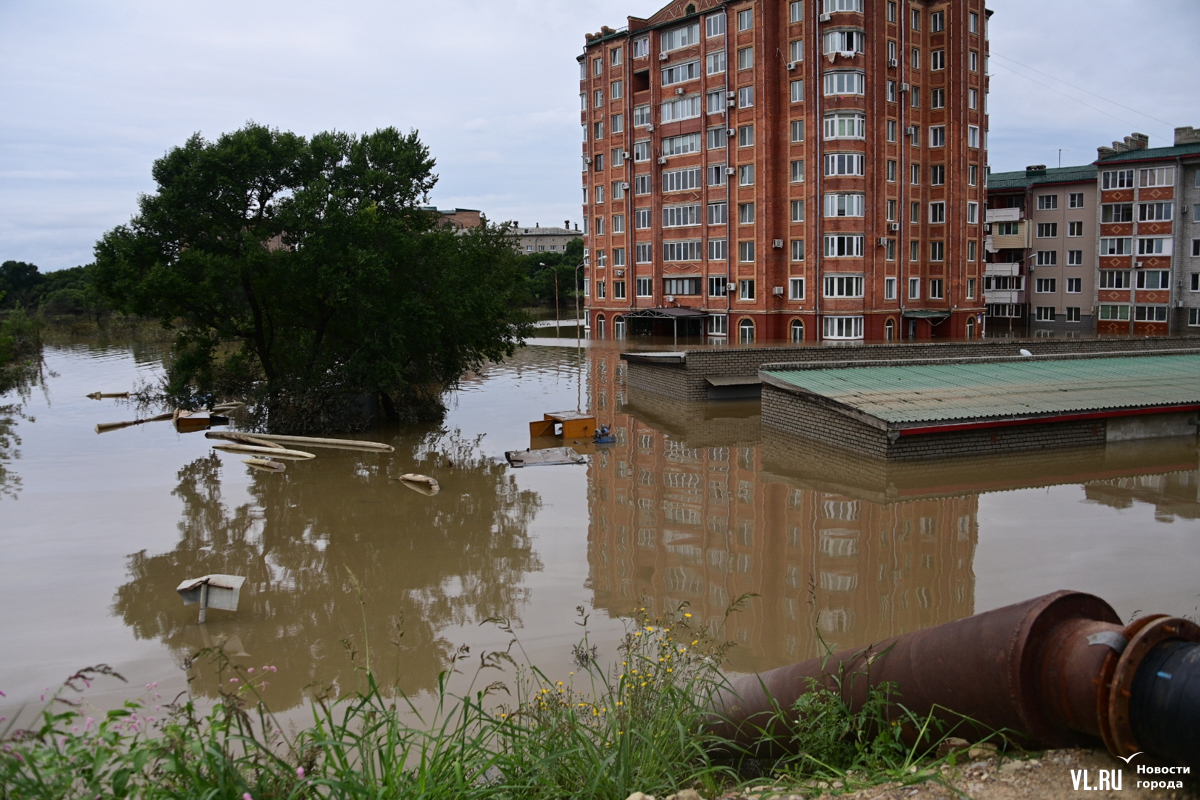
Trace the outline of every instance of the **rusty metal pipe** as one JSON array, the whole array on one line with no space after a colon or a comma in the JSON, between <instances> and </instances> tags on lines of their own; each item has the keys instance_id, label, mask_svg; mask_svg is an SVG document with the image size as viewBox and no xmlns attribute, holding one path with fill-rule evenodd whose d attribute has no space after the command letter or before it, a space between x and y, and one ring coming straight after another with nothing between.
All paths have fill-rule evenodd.
<instances>
[{"instance_id":1,"label":"rusty metal pipe","mask_svg":"<svg viewBox=\"0 0 1200 800\"><path fill-rule=\"evenodd\" d=\"M1130 687L1139 664L1154 645L1171 638L1200 643L1200 629L1184 620L1148 616L1123 627L1115 611L1101 599L1085 593L1060 591L978 615L896 637L859 650L851 650L731 681L714 699L713 729L719 736L762 755L776 753L786 744L786 736L762 737L762 732L784 724L773 710L790 707L814 683L839 692L855 712L862 707L870 689L888 683L897 685L899 703L918 717L934 716L970 735L1004 730L1031 745L1050 747L1091 745L1101 737L1114 753L1127 756L1141 748L1129 722Z\"/></svg>"}]
</instances>

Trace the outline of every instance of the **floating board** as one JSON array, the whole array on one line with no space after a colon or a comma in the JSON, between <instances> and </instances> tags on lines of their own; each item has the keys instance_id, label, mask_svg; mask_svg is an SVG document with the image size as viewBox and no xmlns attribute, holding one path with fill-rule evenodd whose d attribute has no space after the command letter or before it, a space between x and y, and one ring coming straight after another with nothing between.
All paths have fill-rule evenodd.
<instances>
[{"instance_id":1,"label":"floating board","mask_svg":"<svg viewBox=\"0 0 1200 800\"><path fill-rule=\"evenodd\" d=\"M506 451L505 456L511 466L515 468L531 466L572 464L586 464L588 459L570 447L545 448L544 449L517 451Z\"/></svg>"},{"instance_id":2,"label":"floating board","mask_svg":"<svg viewBox=\"0 0 1200 800\"><path fill-rule=\"evenodd\" d=\"M440 485L434 478L420 474L408 473L400 476L399 479L405 486L428 496L435 496L440 490Z\"/></svg>"},{"instance_id":3,"label":"floating board","mask_svg":"<svg viewBox=\"0 0 1200 800\"><path fill-rule=\"evenodd\" d=\"M306 452L287 449L278 449L270 447L231 443L227 444L213 444L214 449L235 453L249 453L265 455L274 458L297 459L313 459L316 455Z\"/></svg>"},{"instance_id":4,"label":"floating board","mask_svg":"<svg viewBox=\"0 0 1200 800\"><path fill-rule=\"evenodd\" d=\"M252 433L245 434L261 440L291 444L296 444L313 447L365 450L370 450L384 452L394 452L395 447L383 443L366 441L323 438L313 437Z\"/></svg>"},{"instance_id":5,"label":"floating board","mask_svg":"<svg viewBox=\"0 0 1200 800\"><path fill-rule=\"evenodd\" d=\"M206 438L223 440L256 446L267 447L274 449L286 449L280 444L263 439L254 435L236 432L209 431L205 433Z\"/></svg>"},{"instance_id":6,"label":"floating board","mask_svg":"<svg viewBox=\"0 0 1200 800\"><path fill-rule=\"evenodd\" d=\"M248 458L243 460L243 463L260 470L272 472L281 472L285 471L286 467L283 463L263 458Z\"/></svg>"}]
</instances>

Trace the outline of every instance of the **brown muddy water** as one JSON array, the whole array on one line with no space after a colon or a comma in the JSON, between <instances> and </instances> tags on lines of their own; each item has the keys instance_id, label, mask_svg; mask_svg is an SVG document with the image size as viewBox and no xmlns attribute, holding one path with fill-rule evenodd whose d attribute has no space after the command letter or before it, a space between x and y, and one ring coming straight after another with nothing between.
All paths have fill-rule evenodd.
<instances>
[{"instance_id":1,"label":"brown muddy water","mask_svg":"<svg viewBox=\"0 0 1200 800\"><path fill-rule=\"evenodd\" d=\"M457 662L459 686L470 677L481 650L505 648L510 638L488 618L508 618L529 657L549 675L566 677L581 629L574 609L587 608L591 641L610 657L623 626L618 615L640 607L654 614L683 604L734 642L731 669L766 669L817 654L822 645L854 646L1063 588L1096 592L1127 618L1140 610L1196 617L1200 603L1200 499L1196 441L1172 440L963 463L883 468L760 433L757 403L678 407L626 390L618 343L600 342L584 349L582 375L575 349L542 342L464 382L442 426L380 430L367 437L393 443L395 454L318 450L313 461L289 463L283 475L254 471L233 454L216 453L201 433L179 435L165 422L95 435L94 424L135 417L127 403L85 399L88 392L126 390L161 373L160 351L129 346L47 348L45 379L23 396L4 397L14 440L6 448L0 426L0 716L12 716L79 667L108 662L131 682L96 685L92 702L108 706L152 683L167 698L189 687L198 697L213 697L216 678L206 667L181 668L188 655L218 646L239 664L277 667L265 695L276 711L296 708L315 690L353 688L369 649L374 672L410 695L427 696L462 644L472 653ZM618 443L594 449L587 466L508 469L502 452L529 446L527 423L547 411L576 408L577 401L614 429ZM212 610L202 627L174 590L183 579L215 571L247 577L237 612ZM393 480L405 471L431 474L441 482L441 494L427 498ZM730 603L749 594L740 611L724 616Z\"/></svg>"}]
</instances>

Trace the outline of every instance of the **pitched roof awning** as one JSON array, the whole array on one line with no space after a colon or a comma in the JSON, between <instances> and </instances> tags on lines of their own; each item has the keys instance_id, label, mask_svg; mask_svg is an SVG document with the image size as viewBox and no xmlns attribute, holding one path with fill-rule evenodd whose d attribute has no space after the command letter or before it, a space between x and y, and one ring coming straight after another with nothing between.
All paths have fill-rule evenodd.
<instances>
[{"instance_id":1,"label":"pitched roof awning","mask_svg":"<svg viewBox=\"0 0 1200 800\"><path fill-rule=\"evenodd\" d=\"M666 307L662 308L647 308L634 310L625 314L625 318L674 319L699 319L709 316L708 312L702 309L697 309L682 307Z\"/></svg>"}]
</instances>

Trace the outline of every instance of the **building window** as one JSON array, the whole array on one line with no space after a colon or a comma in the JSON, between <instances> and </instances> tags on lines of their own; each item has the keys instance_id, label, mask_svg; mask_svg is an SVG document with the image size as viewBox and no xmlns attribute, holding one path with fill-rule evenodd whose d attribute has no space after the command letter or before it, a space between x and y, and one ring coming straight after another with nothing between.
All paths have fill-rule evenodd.
<instances>
[{"instance_id":1,"label":"building window","mask_svg":"<svg viewBox=\"0 0 1200 800\"><path fill-rule=\"evenodd\" d=\"M885 240L885 261L895 261L896 257L896 240L889 238Z\"/></svg>"},{"instance_id":2,"label":"building window","mask_svg":"<svg viewBox=\"0 0 1200 800\"><path fill-rule=\"evenodd\" d=\"M938 125L929 127L929 147L943 147L945 144L945 126Z\"/></svg>"},{"instance_id":3,"label":"building window","mask_svg":"<svg viewBox=\"0 0 1200 800\"><path fill-rule=\"evenodd\" d=\"M977 186L978 165L969 165L968 170L968 186Z\"/></svg>"},{"instance_id":4,"label":"building window","mask_svg":"<svg viewBox=\"0 0 1200 800\"><path fill-rule=\"evenodd\" d=\"M664 261L668 262L685 261L701 261L701 251L700 240L694 240L663 241L664 255Z\"/></svg>"},{"instance_id":5,"label":"building window","mask_svg":"<svg viewBox=\"0 0 1200 800\"><path fill-rule=\"evenodd\" d=\"M865 203L865 195L850 193L830 193L825 195L825 217L864 217Z\"/></svg>"},{"instance_id":6,"label":"building window","mask_svg":"<svg viewBox=\"0 0 1200 800\"><path fill-rule=\"evenodd\" d=\"M1083 221L1072 221L1068 222L1067 237L1083 237Z\"/></svg>"},{"instance_id":7,"label":"building window","mask_svg":"<svg viewBox=\"0 0 1200 800\"><path fill-rule=\"evenodd\" d=\"M1036 251L1036 266L1057 266L1057 251Z\"/></svg>"},{"instance_id":8,"label":"building window","mask_svg":"<svg viewBox=\"0 0 1200 800\"><path fill-rule=\"evenodd\" d=\"M726 294L728 286L727 278L723 276L708 276L708 295L711 297L722 297Z\"/></svg>"},{"instance_id":9,"label":"building window","mask_svg":"<svg viewBox=\"0 0 1200 800\"><path fill-rule=\"evenodd\" d=\"M909 299L920 299L920 278L916 277L913 277L909 279L909 290L908 295Z\"/></svg>"},{"instance_id":10,"label":"building window","mask_svg":"<svg viewBox=\"0 0 1200 800\"><path fill-rule=\"evenodd\" d=\"M602 186L597 186L594 188L595 204L604 204L605 200L605 188Z\"/></svg>"},{"instance_id":11,"label":"building window","mask_svg":"<svg viewBox=\"0 0 1200 800\"><path fill-rule=\"evenodd\" d=\"M726 15L723 13L709 15L705 19L706 37L712 37L722 35L726 32Z\"/></svg>"},{"instance_id":12,"label":"building window","mask_svg":"<svg viewBox=\"0 0 1200 800\"><path fill-rule=\"evenodd\" d=\"M748 319L743 319L739 324L739 342L743 344L753 343L755 337L754 322Z\"/></svg>"},{"instance_id":13,"label":"building window","mask_svg":"<svg viewBox=\"0 0 1200 800\"><path fill-rule=\"evenodd\" d=\"M1101 207L1101 219L1102 223L1117 223L1132 222L1133 218L1133 207L1132 203L1125 203L1121 204L1103 204Z\"/></svg>"},{"instance_id":14,"label":"building window","mask_svg":"<svg viewBox=\"0 0 1200 800\"><path fill-rule=\"evenodd\" d=\"M606 299L607 295L606 288L606 282L603 280L597 280L596 284L597 292L597 299Z\"/></svg>"},{"instance_id":15,"label":"building window","mask_svg":"<svg viewBox=\"0 0 1200 800\"><path fill-rule=\"evenodd\" d=\"M752 279L742 279L738 281L738 292L739 300L746 301L753 301L755 298L755 281Z\"/></svg>"},{"instance_id":16,"label":"building window","mask_svg":"<svg viewBox=\"0 0 1200 800\"><path fill-rule=\"evenodd\" d=\"M1131 284L1129 270L1101 270L1099 273L1099 288L1104 289L1129 289Z\"/></svg>"},{"instance_id":17,"label":"building window","mask_svg":"<svg viewBox=\"0 0 1200 800\"><path fill-rule=\"evenodd\" d=\"M794 262L800 262L804 261L805 255L805 244L803 239L793 239L791 242L791 260Z\"/></svg>"},{"instance_id":18,"label":"building window","mask_svg":"<svg viewBox=\"0 0 1200 800\"><path fill-rule=\"evenodd\" d=\"M823 331L825 339L863 339L864 317L860 316L826 316L823 320Z\"/></svg>"},{"instance_id":19,"label":"building window","mask_svg":"<svg viewBox=\"0 0 1200 800\"><path fill-rule=\"evenodd\" d=\"M1170 285L1170 274L1169 270L1145 270L1136 272L1137 276L1136 287L1139 289L1169 289Z\"/></svg>"},{"instance_id":20,"label":"building window","mask_svg":"<svg viewBox=\"0 0 1200 800\"><path fill-rule=\"evenodd\" d=\"M864 49L864 31L856 29L839 29L826 32L824 36L824 53L828 55L836 53L862 53Z\"/></svg>"},{"instance_id":21,"label":"building window","mask_svg":"<svg viewBox=\"0 0 1200 800\"><path fill-rule=\"evenodd\" d=\"M1082 266L1083 262L1083 250L1067 250L1067 266Z\"/></svg>"},{"instance_id":22,"label":"building window","mask_svg":"<svg viewBox=\"0 0 1200 800\"><path fill-rule=\"evenodd\" d=\"M1188 325L1191 326L1200 326L1200 308L1190 308L1189 310Z\"/></svg>"},{"instance_id":23,"label":"building window","mask_svg":"<svg viewBox=\"0 0 1200 800\"><path fill-rule=\"evenodd\" d=\"M1106 255L1129 255L1133 253L1132 242L1132 238L1101 238L1099 241L1099 254L1103 256Z\"/></svg>"},{"instance_id":24,"label":"building window","mask_svg":"<svg viewBox=\"0 0 1200 800\"><path fill-rule=\"evenodd\" d=\"M605 235L605 217L600 216L595 218L594 227L596 236L601 236ZM601 264L603 266L603 251L600 252Z\"/></svg>"},{"instance_id":25,"label":"building window","mask_svg":"<svg viewBox=\"0 0 1200 800\"><path fill-rule=\"evenodd\" d=\"M792 200L790 203L790 218L791 222L796 223L804 222L805 216L805 206L803 200Z\"/></svg>"},{"instance_id":26,"label":"building window","mask_svg":"<svg viewBox=\"0 0 1200 800\"><path fill-rule=\"evenodd\" d=\"M699 24L694 22L664 32L660 38L661 52L668 52L699 43Z\"/></svg>"},{"instance_id":27,"label":"building window","mask_svg":"<svg viewBox=\"0 0 1200 800\"><path fill-rule=\"evenodd\" d=\"M910 222L917 225L920 221L920 202L912 202L910 205Z\"/></svg>"},{"instance_id":28,"label":"building window","mask_svg":"<svg viewBox=\"0 0 1200 800\"><path fill-rule=\"evenodd\" d=\"M738 147L744 147L754 146L754 125L747 125L739 126L738 131Z\"/></svg>"},{"instance_id":29,"label":"building window","mask_svg":"<svg viewBox=\"0 0 1200 800\"><path fill-rule=\"evenodd\" d=\"M945 107L945 90L941 88L932 88L930 94L931 109L940 109Z\"/></svg>"},{"instance_id":30,"label":"building window","mask_svg":"<svg viewBox=\"0 0 1200 800\"><path fill-rule=\"evenodd\" d=\"M713 261L726 261L728 257L727 239L708 239L708 260Z\"/></svg>"},{"instance_id":31,"label":"building window","mask_svg":"<svg viewBox=\"0 0 1200 800\"><path fill-rule=\"evenodd\" d=\"M1036 232L1037 238L1057 238L1057 223L1037 223Z\"/></svg>"},{"instance_id":32,"label":"building window","mask_svg":"<svg viewBox=\"0 0 1200 800\"><path fill-rule=\"evenodd\" d=\"M930 185L935 186L944 185L945 181L945 165L931 165L931 178Z\"/></svg>"},{"instance_id":33,"label":"building window","mask_svg":"<svg viewBox=\"0 0 1200 800\"><path fill-rule=\"evenodd\" d=\"M968 106L969 110L976 110L978 106L978 90L972 88L968 90Z\"/></svg>"},{"instance_id":34,"label":"building window","mask_svg":"<svg viewBox=\"0 0 1200 800\"><path fill-rule=\"evenodd\" d=\"M728 204L725 202L708 203L707 221L709 225L718 224L725 224L728 220Z\"/></svg>"},{"instance_id":35,"label":"building window","mask_svg":"<svg viewBox=\"0 0 1200 800\"><path fill-rule=\"evenodd\" d=\"M1084 193L1068 193L1068 208L1084 208Z\"/></svg>"},{"instance_id":36,"label":"building window","mask_svg":"<svg viewBox=\"0 0 1200 800\"><path fill-rule=\"evenodd\" d=\"M978 52L972 49L969 53L969 70L973 72L978 71Z\"/></svg>"},{"instance_id":37,"label":"building window","mask_svg":"<svg viewBox=\"0 0 1200 800\"><path fill-rule=\"evenodd\" d=\"M789 279L789 299L793 301L801 301L805 299L805 279L802 277L793 277Z\"/></svg>"},{"instance_id":38,"label":"building window","mask_svg":"<svg viewBox=\"0 0 1200 800\"><path fill-rule=\"evenodd\" d=\"M727 315L715 314L708 317L708 331L709 335L719 336L723 336L727 335Z\"/></svg>"},{"instance_id":39,"label":"building window","mask_svg":"<svg viewBox=\"0 0 1200 800\"><path fill-rule=\"evenodd\" d=\"M637 297L652 297L652 286L653 280L649 277L637 277L635 283L635 293Z\"/></svg>"},{"instance_id":40,"label":"building window","mask_svg":"<svg viewBox=\"0 0 1200 800\"><path fill-rule=\"evenodd\" d=\"M649 37L640 37L632 41L632 55L635 59L645 57L649 55Z\"/></svg>"},{"instance_id":41,"label":"building window","mask_svg":"<svg viewBox=\"0 0 1200 800\"><path fill-rule=\"evenodd\" d=\"M973 262L976 260L977 242L973 240L967 241L967 258L968 262Z\"/></svg>"},{"instance_id":42,"label":"building window","mask_svg":"<svg viewBox=\"0 0 1200 800\"><path fill-rule=\"evenodd\" d=\"M753 28L753 9L738 10L737 17L737 26L739 31L745 31Z\"/></svg>"},{"instance_id":43,"label":"building window","mask_svg":"<svg viewBox=\"0 0 1200 800\"><path fill-rule=\"evenodd\" d=\"M1138 238L1138 255L1170 255L1172 251L1172 240L1167 238Z\"/></svg>"},{"instance_id":44,"label":"building window","mask_svg":"<svg viewBox=\"0 0 1200 800\"><path fill-rule=\"evenodd\" d=\"M825 176L842 176L849 175L862 177L865 173L865 155L861 153L833 153L825 155Z\"/></svg>"},{"instance_id":45,"label":"building window","mask_svg":"<svg viewBox=\"0 0 1200 800\"><path fill-rule=\"evenodd\" d=\"M626 299L625 281L613 281L613 295L614 299Z\"/></svg>"},{"instance_id":46,"label":"building window","mask_svg":"<svg viewBox=\"0 0 1200 800\"><path fill-rule=\"evenodd\" d=\"M944 242L939 240L930 242L930 261L944 261Z\"/></svg>"},{"instance_id":47,"label":"building window","mask_svg":"<svg viewBox=\"0 0 1200 800\"><path fill-rule=\"evenodd\" d=\"M929 299L944 299L944 283L942 278L934 278L929 280Z\"/></svg>"},{"instance_id":48,"label":"building window","mask_svg":"<svg viewBox=\"0 0 1200 800\"><path fill-rule=\"evenodd\" d=\"M752 47L737 49L737 66L739 70L751 69L753 65L754 52Z\"/></svg>"},{"instance_id":49,"label":"building window","mask_svg":"<svg viewBox=\"0 0 1200 800\"><path fill-rule=\"evenodd\" d=\"M753 263L755 259L755 243L752 241L740 241L738 245L739 262L744 263Z\"/></svg>"},{"instance_id":50,"label":"building window","mask_svg":"<svg viewBox=\"0 0 1200 800\"><path fill-rule=\"evenodd\" d=\"M1138 207L1139 215L1138 214L1139 221L1170 221L1173 217L1173 202L1156 202L1154 203L1140 203Z\"/></svg>"},{"instance_id":51,"label":"building window","mask_svg":"<svg viewBox=\"0 0 1200 800\"><path fill-rule=\"evenodd\" d=\"M921 56L919 48L915 47L911 49L911 66L913 70L919 70L921 65Z\"/></svg>"},{"instance_id":52,"label":"building window","mask_svg":"<svg viewBox=\"0 0 1200 800\"><path fill-rule=\"evenodd\" d=\"M661 122L665 123L699 117L701 113L701 99L699 95L690 95L663 101L660 107Z\"/></svg>"},{"instance_id":53,"label":"building window","mask_svg":"<svg viewBox=\"0 0 1200 800\"><path fill-rule=\"evenodd\" d=\"M804 323L800 320L793 320L790 324L790 340L794 343L802 343L804 340Z\"/></svg>"},{"instance_id":54,"label":"building window","mask_svg":"<svg viewBox=\"0 0 1200 800\"><path fill-rule=\"evenodd\" d=\"M755 210L753 202L738 203L738 220L740 225L753 224L755 220Z\"/></svg>"},{"instance_id":55,"label":"building window","mask_svg":"<svg viewBox=\"0 0 1200 800\"><path fill-rule=\"evenodd\" d=\"M1100 320L1104 320L1129 321L1129 305L1120 305L1100 304L1098 311Z\"/></svg>"},{"instance_id":56,"label":"building window","mask_svg":"<svg viewBox=\"0 0 1200 800\"><path fill-rule=\"evenodd\" d=\"M896 293L897 279L894 277L886 277L884 283L884 300L896 300Z\"/></svg>"},{"instance_id":57,"label":"building window","mask_svg":"<svg viewBox=\"0 0 1200 800\"><path fill-rule=\"evenodd\" d=\"M967 203L967 224L978 224L978 203L972 201Z\"/></svg>"},{"instance_id":58,"label":"building window","mask_svg":"<svg viewBox=\"0 0 1200 800\"><path fill-rule=\"evenodd\" d=\"M1066 293L1082 293L1082 278L1066 278Z\"/></svg>"},{"instance_id":59,"label":"building window","mask_svg":"<svg viewBox=\"0 0 1200 800\"><path fill-rule=\"evenodd\" d=\"M754 104L754 89L751 85L744 87L740 87L737 91L738 108L743 108L752 107Z\"/></svg>"},{"instance_id":60,"label":"building window","mask_svg":"<svg viewBox=\"0 0 1200 800\"><path fill-rule=\"evenodd\" d=\"M706 74L711 75L724 73L726 70L726 56L724 51L722 50L706 55Z\"/></svg>"},{"instance_id":61,"label":"building window","mask_svg":"<svg viewBox=\"0 0 1200 800\"><path fill-rule=\"evenodd\" d=\"M886 121L886 142L893 143L897 141L897 121L890 119Z\"/></svg>"},{"instance_id":62,"label":"building window","mask_svg":"<svg viewBox=\"0 0 1200 800\"><path fill-rule=\"evenodd\" d=\"M860 112L835 112L824 115L824 139L865 139L865 114Z\"/></svg>"},{"instance_id":63,"label":"building window","mask_svg":"<svg viewBox=\"0 0 1200 800\"><path fill-rule=\"evenodd\" d=\"M643 127L651 124L651 109L649 105L642 105L634 108L633 115L634 127Z\"/></svg>"},{"instance_id":64,"label":"building window","mask_svg":"<svg viewBox=\"0 0 1200 800\"><path fill-rule=\"evenodd\" d=\"M896 182L897 161L893 160L888 160L886 163L886 180L889 182Z\"/></svg>"},{"instance_id":65,"label":"building window","mask_svg":"<svg viewBox=\"0 0 1200 800\"><path fill-rule=\"evenodd\" d=\"M691 296L696 296L700 295L701 282L700 278L694 277L688 278L668 278L663 280L664 290L664 294L668 295Z\"/></svg>"},{"instance_id":66,"label":"building window","mask_svg":"<svg viewBox=\"0 0 1200 800\"><path fill-rule=\"evenodd\" d=\"M1055 307L1037 306L1039 307L1035 307L1035 319L1038 321L1048 321L1053 322L1055 318Z\"/></svg>"},{"instance_id":67,"label":"building window","mask_svg":"<svg viewBox=\"0 0 1200 800\"><path fill-rule=\"evenodd\" d=\"M724 126L708 128L706 132L707 136L707 149L711 150L724 148L728 137L727 130ZM712 93L719 96L723 93L719 92Z\"/></svg>"},{"instance_id":68,"label":"building window","mask_svg":"<svg viewBox=\"0 0 1200 800\"><path fill-rule=\"evenodd\" d=\"M1102 173L1101 177L1102 181L1102 188L1105 190L1112 189L1133 188L1133 169L1127 170L1107 171Z\"/></svg>"},{"instance_id":69,"label":"building window","mask_svg":"<svg viewBox=\"0 0 1200 800\"><path fill-rule=\"evenodd\" d=\"M720 164L711 164L707 167L708 183L710 187L726 185L726 165L722 163Z\"/></svg>"},{"instance_id":70,"label":"building window","mask_svg":"<svg viewBox=\"0 0 1200 800\"><path fill-rule=\"evenodd\" d=\"M939 224L946 222L945 213L945 201L934 201L929 203L929 220L931 224Z\"/></svg>"},{"instance_id":71,"label":"building window","mask_svg":"<svg viewBox=\"0 0 1200 800\"><path fill-rule=\"evenodd\" d=\"M663 207L663 227L681 227L694 226L700 224L700 204L691 204Z\"/></svg>"},{"instance_id":72,"label":"building window","mask_svg":"<svg viewBox=\"0 0 1200 800\"><path fill-rule=\"evenodd\" d=\"M804 132L805 128L804 124L804 120L793 120L790 124L790 141L793 143L804 142Z\"/></svg>"},{"instance_id":73,"label":"building window","mask_svg":"<svg viewBox=\"0 0 1200 800\"><path fill-rule=\"evenodd\" d=\"M846 276L832 275L824 277L824 296L828 298L856 298L863 297L864 291L864 278L860 276Z\"/></svg>"},{"instance_id":74,"label":"building window","mask_svg":"<svg viewBox=\"0 0 1200 800\"><path fill-rule=\"evenodd\" d=\"M1056 293L1056 278L1037 278L1035 281L1035 293Z\"/></svg>"},{"instance_id":75,"label":"building window","mask_svg":"<svg viewBox=\"0 0 1200 800\"><path fill-rule=\"evenodd\" d=\"M803 44L801 40L794 40L789 43L789 56L788 60L791 64L803 61Z\"/></svg>"},{"instance_id":76,"label":"building window","mask_svg":"<svg viewBox=\"0 0 1200 800\"><path fill-rule=\"evenodd\" d=\"M661 73L661 82L664 87L696 79L699 77L699 68L698 61L693 60L685 63L675 64L662 68Z\"/></svg>"},{"instance_id":77,"label":"building window","mask_svg":"<svg viewBox=\"0 0 1200 800\"><path fill-rule=\"evenodd\" d=\"M1134 317L1135 321L1162 322L1167 322L1168 310L1166 306L1136 306Z\"/></svg>"},{"instance_id":78,"label":"building window","mask_svg":"<svg viewBox=\"0 0 1200 800\"><path fill-rule=\"evenodd\" d=\"M699 167L695 167L662 172L663 186L662 192L671 192L698 189L701 185L701 171Z\"/></svg>"},{"instance_id":79,"label":"building window","mask_svg":"<svg viewBox=\"0 0 1200 800\"><path fill-rule=\"evenodd\" d=\"M912 108L920 108L920 87L912 87L910 90L910 103Z\"/></svg>"},{"instance_id":80,"label":"building window","mask_svg":"<svg viewBox=\"0 0 1200 800\"><path fill-rule=\"evenodd\" d=\"M976 278L967 278L966 299L974 299L976 295Z\"/></svg>"},{"instance_id":81,"label":"building window","mask_svg":"<svg viewBox=\"0 0 1200 800\"><path fill-rule=\"evenodd\" d=\"M978 126L970 125L968 127L968 147L973 148L980 148L980 129Z\"/></svg>"},{"instance_id":82,"label":"building window","mask_svg":"<svg viewBox=\"0 0 1200 800\"><path fill-rule=\"evenodd\" d=\"M865 80L864 73L860 71L829 71L824 74L824 92L825 96L838 95L863 95L865 91Z\"/></svg>"},{"instance_id":83,"label":"building window","mask_svg":"<svg viewBox=\"0 0 1200 800\"><path fill-rule=\"evenodd\" d=\"M614 233L624 233L624 214L615 214L612 218L612 228ZM551 250L555 250L556 246L551 244Z\"/></svg>"},{"instance_id":84,"label":"building window","mask_svg":"<svg viewBox=\"0 0 1200 800\"><path fill-rule=\"evenodd\" d=\"M1081 311L1080 307L1066 307L1066 313L1065 322L1081 322Z\"/></svg>"},{"instance_id":85,"label":"building window","mask_svg":"<svg viewBox=\"0 0 1200 800\"><path fill-rule=\"evenodd\" d=\"M800 80L793 80L789 82L790 102L797 103L804 101L804 82L801 78Z\"/></svg>"},{"instance_id":86,"label":"building window","mask_svg":"<svg viewBox=\"0 0 1200 800\"><path fill-rule=\"evenodd\" d=\"M803 5L801 0L792 0L789 4L789 23L797 23L803 21Z\"/></svg>"},{"instance_id":87,"label":"building window","mask_svg":"<svg viewBox=\"0 0 1200 800\"><path fill-rule=\"evenodd\" d=\"M1159 167L1139 170L1139 185L1142 187L1161 187L1172 186L1174 182L1174 167Z\"/></svg>"},{"instance_id":88,"label":"building window","mask_svg":"<svg viewBox=\"0 0 1200 800\"><path fill-rule=\"evenodd\" d=\"M888 80L886 84L886 98L887 102L896 102L896 81Z\"/></svg>"},{"instance_id":89,"label":"building window","mask_svg":"<svg viewBox=\"0 0 1200 800\"><path fill-rule=\"evenodd\" d=\"M804 160L796 160L791 162L791 182L796 183L802 183L805 177L804 164Z\"/></svg>"},{"instance_id":90,"label":"building window","mask_svg":"<svg viewBox=\"0 0 1200 800\"><path fill-rule=\"evenodd\" d=\"M864 238L862 235L831 234L824 237L824 256L829 257L862 257Z\"/></svg>"},{"instance_id":91,"label":"building window","mask_svg":"<svg viewBox=\"0 0 1200 800\"><path fill-rule=\"evenodd\" d=\"M1038 210L1054 210L1058 208L1058 196L1056 195L1039 195L1037 199L1037 206Z\"/></svg>"},{"instance_id":92,"label":"building window","mask_svg":"<svg viewBox=\"0 0 1200 800\"><path fill-rule=\"evenodd\" d=\"M933 50L931 53L931 70L943 70L945 67L945 50Z\"/></svg>"},{"instance_id":93,"label":"building window","mask_svg":"<svg viewBox=\"0 0 1200 800\"><path fill-rule=\"evenodd\" d=\"M651 227L651 210L648 208L639 208L635 210L635 229L647 229Z\"/></svg>"}]
</instances>

